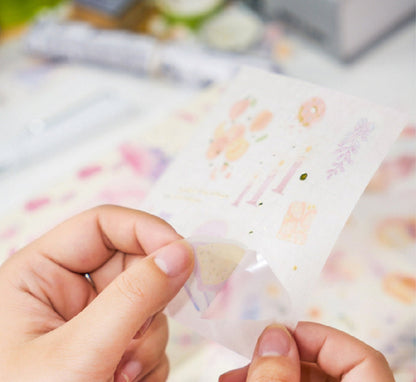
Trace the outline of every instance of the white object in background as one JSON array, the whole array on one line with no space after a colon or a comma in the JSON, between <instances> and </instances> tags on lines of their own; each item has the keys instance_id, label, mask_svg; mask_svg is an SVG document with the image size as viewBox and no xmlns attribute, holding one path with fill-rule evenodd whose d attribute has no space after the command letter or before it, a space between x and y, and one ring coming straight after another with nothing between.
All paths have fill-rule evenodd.
<instances>
[{"instance_id":1,"label":"white object in background","mask_svg":"<svg viewBox=\"0 0 416 382\"><path fill-rule=\"evenodd\" d=\"M162 44L156 39L146 36L120 31L97 30L84 23L72 22L57 22L46 20L40 22L33 27L27 38L27 47L30 52L43 55L51 58L63 58L85 62L89 62L147 75L158 74L165 78L176 80L192 86L203 86L215 82L222 82L231 78L242 65L251 65L270 70L275 70L273 63L268 60L247 55L215 54L199 47L177 44Z\"/></svg>"},{"instance_id":2,"label":"white object in background","mask_svg":"<svg viewBox=\"0 0 416 382\"><path fill-rule=\"evenodd\" d=\"M189 17L189 18L202 16L210 12L222 4L225 0L197 0L199 1L191 0L156 0L156 3L162 11L170 15L182 18L185 17Z\"/></svg>"},{"instance_id":3,"label":"white object in background","mask_svg":"<svg viewBox=\"0 0 416 382\"><path fill-rule=\"evenodd\" d=\"M226 8L221 12L204 23L201 30L201 37L208 45L221 50L240 51L245 51L260 39L263 31L263 24L259 17L250 9L240 5L232 5Z\"/></svg>"},{"instance_id":4,"label":"white object in background","mask_svg":"<svg viewBox=\"0 0 416 382\"><path fill-rule=\"evenodd\" d=\"M94 94L87 98L46 119L34 119L28 122L24 129L15 137L0 144L0 171L6 171L14 167L36 159L44 155L60 149L64 146L84 139L95 133L99 133L112 122L120 119L138 111L138 108L128 101L121 97L111 93L102 93Z\"/></svg>"},{"instance_id":5,"label":"white object in background","mask_svg":"<svg viewBox=\"0 0 416 382\"><path fill-rule=\"evenodd\" d=\"M333 54L342 59L347 60L351 59L367 48L373 43L402 22L411 18L415 11L415 0L409 0L280 0L261 0L263 12L268 17L282 17L293 22L296 27L303 28L309 36L315 36L320 43Z\"/></svg>"}]
</instances>

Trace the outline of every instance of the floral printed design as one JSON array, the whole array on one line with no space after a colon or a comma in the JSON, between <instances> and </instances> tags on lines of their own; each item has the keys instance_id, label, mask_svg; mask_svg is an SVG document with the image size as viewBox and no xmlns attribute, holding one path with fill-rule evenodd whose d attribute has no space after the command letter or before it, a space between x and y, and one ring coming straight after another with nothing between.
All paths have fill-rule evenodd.
<instances>
[{"instance_id":1,"label":"floral printed design","mask_svg":"<svg viewBox=\"0 0 416 382\"><path fill-rule=\"evenodd\" d=\"M289 207L282 224L277 235L278 239L291 242L299 245L303 245L306 243L309 231L313 221L317 213L316 207L313 205L306 202L293 202Z\"/></svg>"},{"instance_id":2,"label":"floral printed design","mask_svg":"<svg viewBox=\"0 0 416 382\"><path fill-rule=\"evenodd\" d=\"M250 105L250 100L248 97L237 102L231 107L230 112L229 114L231 119L234 120L236 119L243 114Z\"/></svg>"},{"instance_id":3,"label":"floral printed design","mask_svg":"<svg viewBox=\"0 0 416 382\"><path fill-rule=\"evenodd\" d=\"M325 102L321 98L317 97L313 97L302 104L299 111L298 115L298 119L304 127L308 127L314 123L318 121L324 116L326 109Z\"/></svg>"},{"instance_id":4,"label":"floral printed design","mask_svg":"<svg viewBox=\"0 0 416 382\"><path fill-rule=\"evenodd\" d=\"M248 149L249 147L249 142L243 137L241 137L231 142L227 147L227 149L225 155L226 159L230 161L235 161L242 157Z\"/></svg>"},{"instance_id":5,"label":"floral printed design","mask_svg":"<svg viewBox=\"0 0 416 382\"><path fill-rule=\"evenodd\" d=\"M164 171L169 161L165 154L160 150L156 148L151 149L145 148L139 145L135 145L128 143L120 145L119 149L122 159L122 164L130 167L136 174L156 180Z\"/></svg>"},{"instance_id":6,"label":"floral printed design","mask_svg":"<svg viewBox=\"0 0 416 382\"><path fill-rule=\"evenodd\" d=\"M223 153L226 161L214 167L211 172L211 178L215 179L218 173L224 173L225 178L230 178L231 174L230 163L238 160L247 152L250 146L249 138L245 136L249 131L255 143L262 141L267 135L262 136L260 139L252 135L267 128L273 118L273 113L268 110L262 110L252 117L247 113L250 108L256 105L256 100L247 96L233 104L229 111L229 119L221 123L215 130L206 154L206 158L211 161L217 158ZM249 127L245 126L249 123Z\"/></svg>"},{"instance_id":7,"label":"floral printed design","mask_svg":"<svg viewBox=\"0 0 416 382\"><path fill-rule=\"evenodd\" d=\"M245 131L245 126L241 125L236 125L232 127L226 131L223 123L214 131L214 139L209 147L206 155L209 160L214 159L226 149L228 150L230 145L232 146L234 141L237 141L243 138ZM236 158L231 160L235 160L242 156L245 151L234 157Z\"/></svg>"},{"instance_id":8,"label":"floral printed design","mask_svg":"<svg viewBox=\"0 0 416 382\"><path fill-rule=\"evenodd\" d=\"M3 240L9 239L13 237L17 234L18 230L18 228L14 226L11 226L1 231L0 232L0 239Z\"/></svg>"},{"instance_id":9,"label":"floral printed design","mask_svg":"<svg viewBox=\"0 0 416 382\"><path fill-rule=\"evenodd\" d=\"M268 124L269 124L273 117L273 114L268 110L264 110L258 114L253 121L250 127L250 131L254 132L256 131L260 131L266 128Z\"/></svg>"},{"instance_id":10,"label":"floral printed design","mask_svg":"<svg viewBox=\"0 0 416 382\"><path fill-rule=\"evenodd\" d=\"M377 237L380 242L386 246L392 248L403 249L408 246L413 245L416 241L416 218L412 217L390 217L380 222L377 227Z\"/></svg>"},{"instance_id":11,"label":"floral printed design","mask_svg":"<svg viewBox=\"0 0 416 382\"><path fill-rule=\"evenodd\" d=\"M39 209L44 207L49 204L51 200L50 199L49 197L39 197L41 198L32 199L26 202L24 207L26 211L31 212L32 212Z\"/></svg>"},{"instance_id":12,"label":"floral printed design","mask_svg":"<svg viewBox=\"0 0 416 382\"><path fill-rule=\"evenodd\" d=\"M103 170L102 166L98 165L90 165L84 167L78 171L77 175L79 179L87 179L99 173Z\"/></svg>"},{"instance_id":13,"label":"floral printed design","mask_svg":"<svg viewBox=\"0 0 416 382\"><path fill-rule=\"evenodd\" d=\"M373 192L378 192L383 191L395 185L399 182L404 180L413 174L416 168L416 156L414 155L405 154L398 157L392 160L388 160L384 161L372 179L366 190Z\"/></svg>"},{"instance_id":14,"label":"floral printed design","mask_svg":"<svg viewBox=\"0 0 416 382\"><path fill-rule=\"evenodd\" d=\"M337 146L337 149L335 150L336 158L335 162L332 165L333 167L327 171L327 180L341 172L345 172L345 165L354 163L352 159L353 155L357 153L360 148L362 142L367 141L370 134L375 128L374 124L370 123L367 119L361 119L357 124L353 131L347 134L343 139Z\"/></svg>"},{"instance_id":15,"label":"floral printed design","mask_svg":"<svg viewBox=\"0 0 416 382\"><path fill-rule=\"evenodd\" d=\"M412 276L408 275L394 274L394 273L386 276L383 281L383 287L386 293L400 301L406 304L411 304L415 302L416 296L416 278Z\"/></svg>"}]
</instances>

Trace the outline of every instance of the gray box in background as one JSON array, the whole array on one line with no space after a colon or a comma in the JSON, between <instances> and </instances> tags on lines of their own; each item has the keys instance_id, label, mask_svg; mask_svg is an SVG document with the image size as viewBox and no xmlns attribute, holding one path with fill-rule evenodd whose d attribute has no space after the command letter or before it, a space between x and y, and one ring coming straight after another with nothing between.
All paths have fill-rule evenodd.
<instances>
[{"instance_id":1,"label":"gray box in background","mask_svg":"<svg viewBox=\"0 0 416 382\"><path fill-rule=\"evenodd\" d=\"M413 16L415 12L415 0L260 0L260 6L263 13L267 18L276 18L288 21L319 41L325 48L340 59L347 61L352 59L390 31Z\"/></svg>"}]
</instances>

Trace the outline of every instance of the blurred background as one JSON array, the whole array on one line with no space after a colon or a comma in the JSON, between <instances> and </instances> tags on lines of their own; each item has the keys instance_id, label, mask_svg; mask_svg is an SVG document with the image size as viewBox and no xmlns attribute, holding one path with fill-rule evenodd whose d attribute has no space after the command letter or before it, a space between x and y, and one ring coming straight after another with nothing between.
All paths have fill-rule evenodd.
<instances>
[{"instance_id":1,"label":"blurred background","mask_svg":"<svg viewBox=\"0 0 416 382\"><path fill-rule=\"evenodd\" d=\"M415 382L416 265L415 260L416 228L416 41L415 0L7 0L0 0L0 262L57 223L79 211L103 203L113 203L138 208L159 176L185 145L216 103L227 84L242 65L249 65L308 81L400 110L409 116L409 123L361 198L330 257L314 299L307 309L304 319L319 321L349 332L374 346L386 355L399 382ZM245 360L173 323L169 353L172 366L171 382L215 381L220 372L245 364Z\"/></svg>"}]
</instances>

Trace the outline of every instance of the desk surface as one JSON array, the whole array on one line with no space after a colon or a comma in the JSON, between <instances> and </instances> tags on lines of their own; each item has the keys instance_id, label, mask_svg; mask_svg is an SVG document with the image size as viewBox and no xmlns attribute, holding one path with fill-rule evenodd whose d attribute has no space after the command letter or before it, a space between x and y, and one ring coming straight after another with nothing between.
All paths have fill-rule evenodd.
<instances>
[{"instance_id":1,"label":"desk surface","mask_svg":"<svg viewBox=\"0 0 416 382\"><path fill-rule=\"evenodd\" d=\"M32 164L15 170L0 178L0 260L59 221L76 212L99 202L110 202L136 206L153 185L155 171L162 171L167 161L175 155L218 98L218 89L213 89L196 97L196 91L171 84L135 77L98 68L65 63L50 63L23 56L19 44L0 47L0 139L4 139L33 118L46 117L94 91L98 92L110 89L124 95L137 105L137 113L119 123L108 127L103 133ZM414 302L407 302L406 297L389 290L390 283L413 277L416 272L411 252L414 247L414 213L408 207L415 190L414 157L416 128L412 126L396 144L372 184L372 192L365 193L353 213L351 220L340 237L323 274L322 281L305 317L335 326L361 338L384 352L394 368L397 380L403 382L412 381L415 370L412 358L414 351ZM285 73L408 112L415 122L415 23L400 30L351 65L340 64L307 42L296 37L291 38L293 53L281 65ZM221 372L245 364L245 360L214 344L209 344L185 329L174 324L168 351L172 362L171 382L206 382L215 380ZM137 167L131 156L146 159L147 167Z\"/></svg>"}]
</instances>

